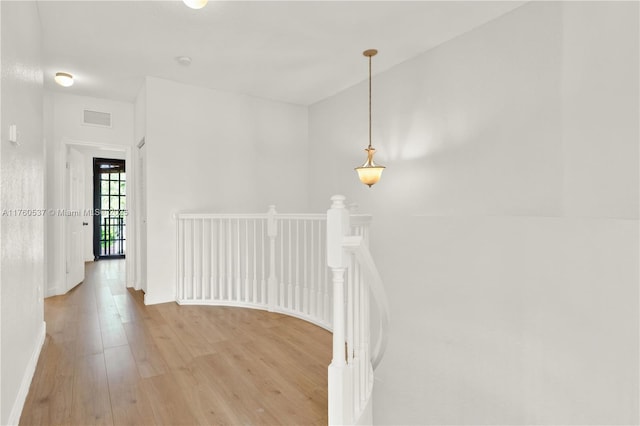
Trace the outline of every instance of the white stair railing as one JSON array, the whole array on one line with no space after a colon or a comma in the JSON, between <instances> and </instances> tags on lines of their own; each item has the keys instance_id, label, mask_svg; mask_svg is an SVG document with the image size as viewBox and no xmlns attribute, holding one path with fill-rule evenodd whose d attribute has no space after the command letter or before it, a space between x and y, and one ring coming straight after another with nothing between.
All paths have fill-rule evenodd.
<instances>
[{"instance_id":1,"label":"white stair railing","mask_svg":"<svg viewBox=\"0 0 640 426\"><path fill-rule=\"evenodd\" d=\"M177 215L177 283L176 300L181 305L226 305L262 309L295 316L331 330L331 291L326 263L326 215L298 214L278 214L271 205L267 214L206 214L182 213Z\"/></svg>"},{"instance_id":2,"label":"white stair railing","mask_svg":"<svg viewBox=\"0 0 640 426\"><path fill-rule=\"evenodd\" d=\"M176 301L184 305L222 305L262 309L298 317L333 332L333 357L329 370L329 423L345 425L371 423L371 396L373 385L373 371L385 352L388 311L382 282L368 248L371 215L360 215L346 209L343 196L333 196L333 204L326 214L279 214L272 205L266 214L236 214L182 213L177 215L177 278ZM377 307L378 333L372 350L370 332L370 300L372 295Z\"/></svg>"},{"instance_id":3,"label":"white stair railing","mask_svg":"<svg viewBox=\"0 0 640 426\"><path fill-rule=\"evenodd\" d=\"M344 196L332 196L333 203L327 214L327 260L332 273L334 301L333 336L333 358L329 368L329 425L372 424L372 408L371 403L373 384L373 371L380 361L386 348L388 320L388 307L382 281L368 248L368 221L366 227L362 228L362 217L349 215L344 204ZM372 351L370 337L370 296L372 296L377 306L379 325L376 343Z\"/></svg>"}]
</instances>

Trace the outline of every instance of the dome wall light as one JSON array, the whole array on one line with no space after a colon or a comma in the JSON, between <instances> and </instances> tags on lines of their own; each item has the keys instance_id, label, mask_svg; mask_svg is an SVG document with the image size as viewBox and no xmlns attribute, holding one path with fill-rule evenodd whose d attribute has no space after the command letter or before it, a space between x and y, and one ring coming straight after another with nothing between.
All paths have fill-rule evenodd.
<instances>
[{"instance_id":1,"label":"dome wall light","mask_svg":"<svg viewBox=\"0 0 640 426\"><path fill-rule=\"evenodd\" d=\"M372 146L371 140L372 140L372 124L371 116L372 104L371 99L372 87L371 80L372 82L371 71L371 58L379 52L374 49L370 49L363 52L364 56L368 57L369 65L369 145L365 150L367 153L367 159L362 166L355 168L362 183L370 187L379 181L380 178L385 167L374 163L373 158L376 150Z\"/></svg>"},{"instance_id":2,"label":"dome wall light","mask_svg":"<svg viewBox=\"0 0 640 426\"><path fill-rule=\"evenodd\" d=\"M57 72L55 75L54 79L56 83L64 87L69 87L73 85L74 83L74 78L71 74L63 72Z\"/></svg>"},{"instance_id":3,"label":"dome wall light","mask_svg":"<svg viewBox=\"0 0 640 426\"><path fill-rule=\"evenodd\" d=\"M190 8L195 9L200 9L206 6L208 2L208 0L183 0L184 4Z\"/></svg>"}]
</instances>

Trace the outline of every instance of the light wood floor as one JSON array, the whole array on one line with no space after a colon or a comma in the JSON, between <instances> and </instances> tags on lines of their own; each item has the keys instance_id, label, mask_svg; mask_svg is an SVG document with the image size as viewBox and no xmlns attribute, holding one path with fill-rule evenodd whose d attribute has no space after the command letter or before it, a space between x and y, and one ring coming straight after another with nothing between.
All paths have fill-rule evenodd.
<instances>
[{"instance_id":1,"label":"light wood floor","mask_svg":"<svg viewBox=\"0 0 640 426\"><path fill-rule=\"evenodd\" d=\"M327 369L331 356L331 335L323 329L290 317L256 310L236 308L179 306L174 303L146 306L142 302L142 293L124 287L124 260L104 260L87 264L86 281L66 295L45 299L46 339L21 418L20 425L161 425L296 425L327 424Z\"/></svg>"}]
</instances>

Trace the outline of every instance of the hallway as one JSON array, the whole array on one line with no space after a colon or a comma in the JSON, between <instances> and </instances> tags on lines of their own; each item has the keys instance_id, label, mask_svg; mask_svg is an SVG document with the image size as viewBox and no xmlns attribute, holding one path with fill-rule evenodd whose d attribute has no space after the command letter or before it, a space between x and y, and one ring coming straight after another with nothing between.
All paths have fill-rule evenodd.
<instances>
[{"instance_id":1,"label":"hallway","mask_svg":"<svg viewBox=\"0 0 640 426\"><path fill-rule=\"evenodd\" d=\"M300 320L282 315L256 310L224 307L180 306L174 303L144 306L142 292L126 289L124 283L125 271L124 260L103 260L86 264L86 280L66 295L45 299L46 339L20 421L20 425L86 425L93 424L116 425L142 425L317 424L327 424L327 369L331 356L331 334L325 330Z\"/></svg>"}]
</instances>

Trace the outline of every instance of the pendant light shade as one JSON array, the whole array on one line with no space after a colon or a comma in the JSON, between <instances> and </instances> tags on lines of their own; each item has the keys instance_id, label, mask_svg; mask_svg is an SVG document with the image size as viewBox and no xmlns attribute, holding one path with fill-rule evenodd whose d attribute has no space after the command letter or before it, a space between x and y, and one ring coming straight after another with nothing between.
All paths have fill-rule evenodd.
<instances>
[{"instance_id":1,"label":"pendant light shade","mask_svg":"<svg viewBox=\"0 0 640 426\"><path fill-rule=\"evenodd\" d=\"M369 147L364 150L367 152L367 159L365 163L361 166L356 168L360 181L370 187L374 184L378 182L381 177L383 171L385 167L384 166L376 165L373 160L373 156L375 153L375 148Z\"/></svg>"},{"instance_id":2,"label":"pendant light shade","mask_svg":"<svg viewBox=\"0 0 640 426\"><path fill-rule=\"evenodd\" d=\"M367 159L363 165L355 169L361 182L370 187L379 181L385 167L381 165L376 165L373 160L376 149L372 147L371 141L372 137L371 110L372 110L371 99L372 88L371 81L372 80L371 73L371 58L378 53L376 49L370 49L363 52L364 56L368 57L369 63L369 145L365 150L367 153Z\"/></svg>"}]
</instances>

